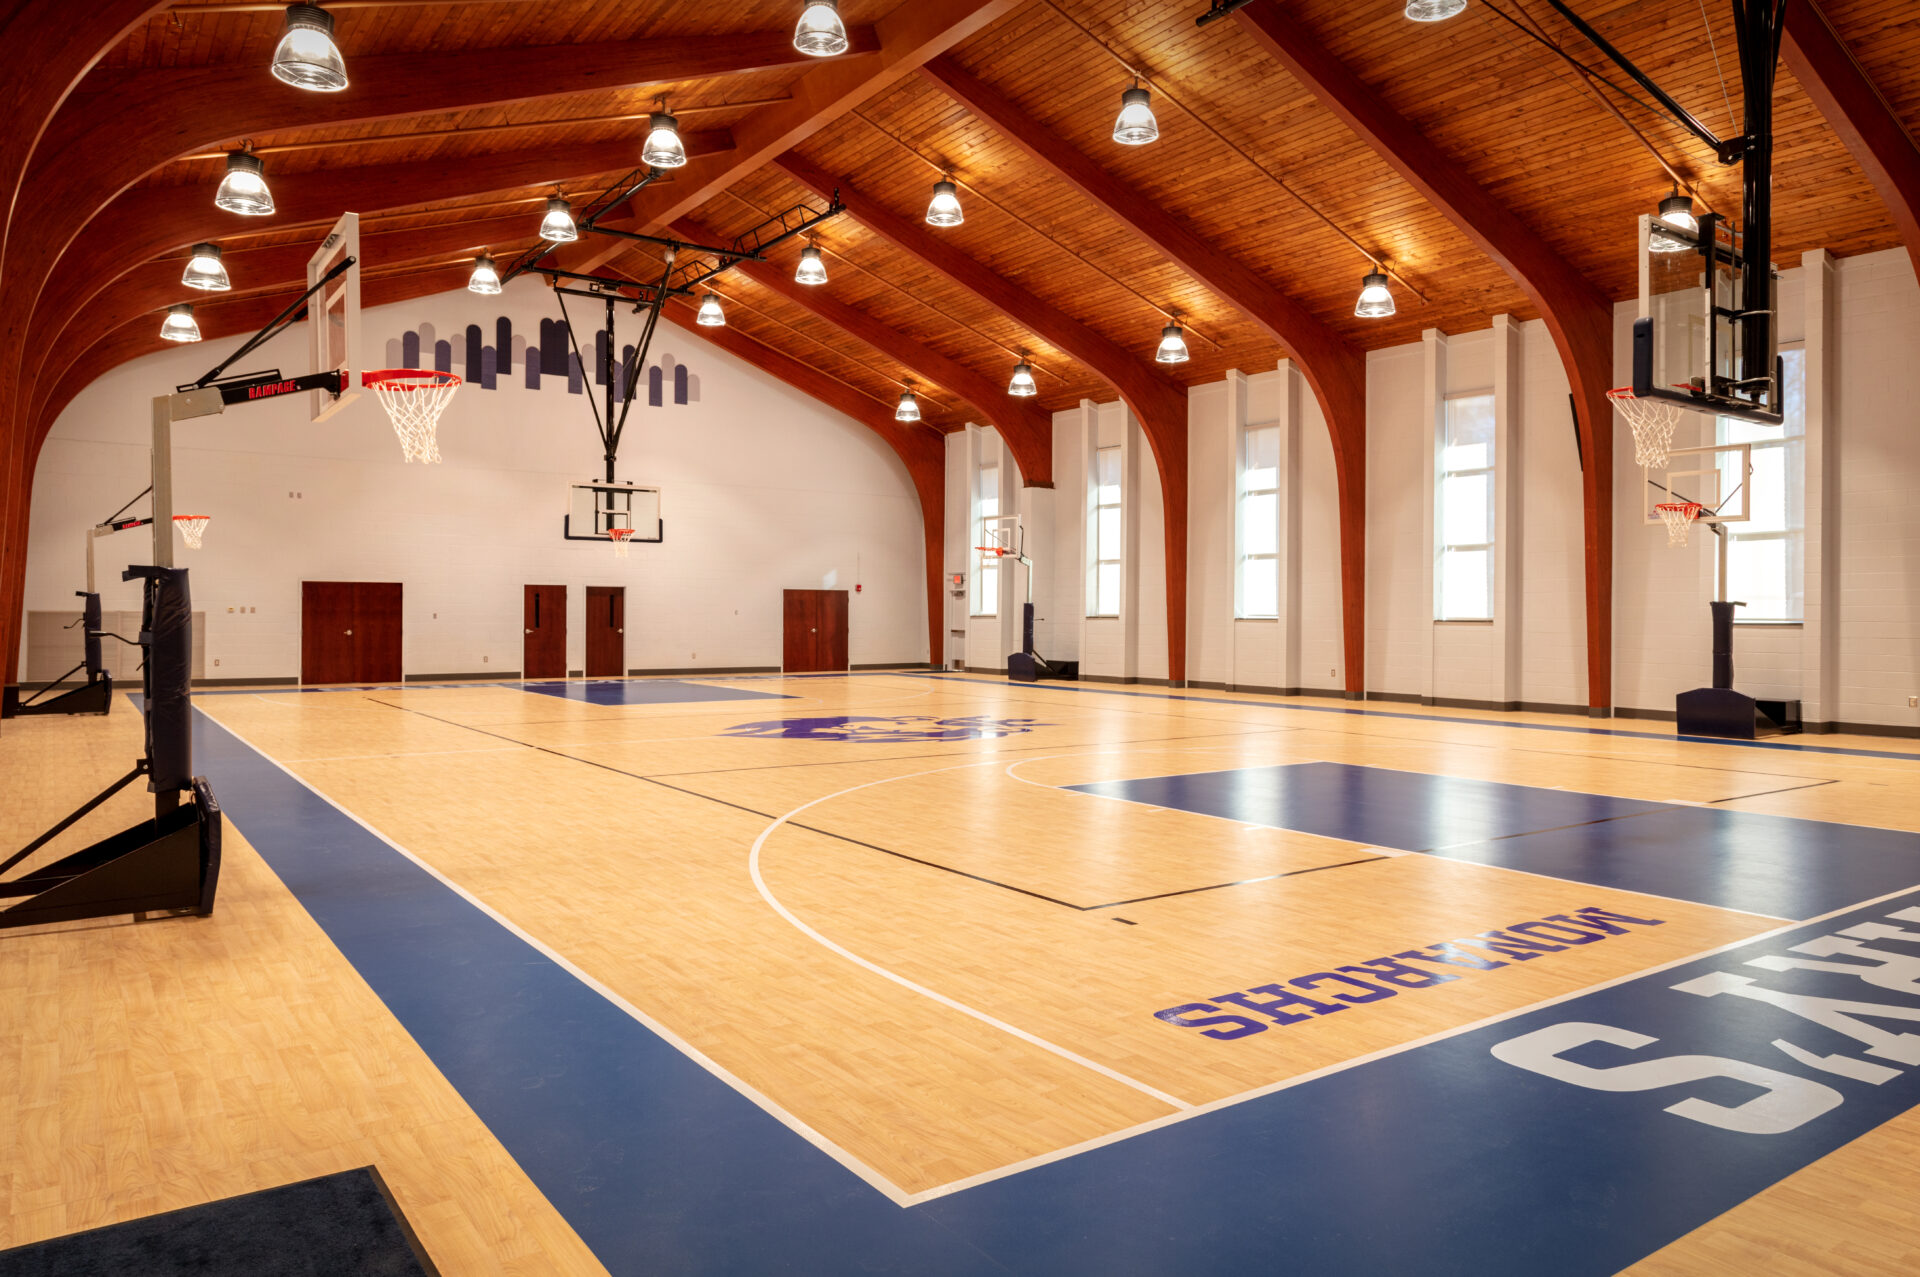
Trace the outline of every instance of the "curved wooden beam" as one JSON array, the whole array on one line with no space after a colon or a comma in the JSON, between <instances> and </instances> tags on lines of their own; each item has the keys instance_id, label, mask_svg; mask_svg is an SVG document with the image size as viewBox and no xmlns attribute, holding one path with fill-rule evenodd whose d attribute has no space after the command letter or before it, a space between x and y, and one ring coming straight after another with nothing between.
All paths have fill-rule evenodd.
<instances>
[{"instance_id":1,"label":"curved wooden beam","mask_svg":"<svg viewBox=\"0 0 1920 1277\"><path fill-rule=\"evenodd\" d=\"M1820 10L1805 0L1787 0L1783 54L1787 65L1883 199L1909 251L1916 273L1920 275L1920 150Z\"/></svg>"},{"instance_id":2,"label":"curved wooden beam","mask_svg":"<svg viewBox=\"0 0 1920 1277\"><path fill-rule=\"evenodd\" d=\"M1613 310L1606 296L1500 201L1472 181L1458 165L1326 51L1325 46L1279 5L1256 5L1238 10L1233 18L1271 56L1519 285L1541 314L1559 350L1571 385L1581 431L1589 704L1594 713L1610 713L1613 528L1613 411L1604 394L1613 384Z\"/></svg>"},{"instance_id":3,"label":"curved wooden beam","mask_svg":"<svg viewBox=\"0 0 1920 1277\"><path fill-rule=\"evenodd\" d=\"M786 270L767 262L741 262L732 270L841 329L851 336L900 363L931 384L944 388L967 402L1002 434L1015 456L1026 486L1052 487L1052 416L1026 400L1014 398L990 379L881 322L868 313L826 295L823 289L798 284ZM712 233L688 218L673 223L673 232L696 242L717 243Z\"/></svg>"},{"instance_id":4,"label":"curved wooden beam","mask_svg":"<svg viewBox=\"0 0 1920 1277\"><path fill-rule=\"evenodd\" d=\"M945 445L940 435L928 428L901 427L884 406L808 366L727 327L701 327L695 322L693 308L678 300L664 308L664 316L684 330L732 354L796 390L873 429L894 449L905 465L918 493L923 520L929 660L935 667L943 663L944 613L944 535Z\"/></svg>"},{"instance_id":5,"label":"curved wooden beam","mask_svg":"<svg viewBox=\"0 0 1920 1277\"><path fill-rule=\"evenodd\" d=\"M1067 143L1039 128L1026 110L947 56L923 66L921 75L988 124L1037 163L1107 213L1116 223L1255 321L1286 348L1319 400L1332 442L1340 507L1344 658L1347 690L1353 697L1363 693L1365 672L1366 382L1364 353L1313 316L1303 305L1218 248Z\"/></svg>"},{"instance_id":6,"label":"curved wooden beam","mask_svg":"<svg viewBox=\"0 0 1920 1277\"><path fill-rule=\"evenodd\" d=\"M863 225L1089 368L1111 384L1139 421L1152 449L1159 469L1165 525L1169 680L1183 686L1186 679L1187 389L1167 379L1110 340L1040 300L1014 282L986 268L922 226L897 216L846 180L829 176L795 153L778 157L776 166L823 198L837 191L849 214Z\"/></svg>"},{"instance_id":7,"label":"curved wooden beam","mask_svg":"<svg viewBox=\"0 0 1920 1277\"><path fill-rule=\"evenodd\" d=\"M981 30L1017 7L1019 0L905 0L876 24L879 49L873 58L817 65L794 82L787 102L762 107L734 125L735 154L678 169L672 187L651 187L641 193L626 215L607 219L605 224L618 229L657 230L690 213L746 175L758 169L960 41ZM588 272L621 256L624 246L581 242L561 257L569 269Z\"/></svg>"}]
</instances>

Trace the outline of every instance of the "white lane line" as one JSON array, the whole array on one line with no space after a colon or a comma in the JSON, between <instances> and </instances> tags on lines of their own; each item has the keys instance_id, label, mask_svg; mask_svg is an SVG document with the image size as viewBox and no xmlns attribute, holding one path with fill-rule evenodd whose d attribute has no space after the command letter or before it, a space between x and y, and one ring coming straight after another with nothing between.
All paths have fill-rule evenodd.
<instances>
[{"instance_id":1,"label":"white lane line","mask_svg":"<svg viewBox=\"0 0 1920 1277\"><path fill-rule=\"evenodd\" d=\"M909 979L847 949L803 921L774 896L763 877L761 864L763 849L773 833L809 808L866 788L920 776L976 767L1000 765L996 758L982 762L954 765L858 784L799 805L772 821L754 841L749 856L749 871L756 889L771 909L812 940L859 967L947 1007L1182 1111L1192 1108L1189 1103L1141 1081Z\"/></svg>"}]
</instances>

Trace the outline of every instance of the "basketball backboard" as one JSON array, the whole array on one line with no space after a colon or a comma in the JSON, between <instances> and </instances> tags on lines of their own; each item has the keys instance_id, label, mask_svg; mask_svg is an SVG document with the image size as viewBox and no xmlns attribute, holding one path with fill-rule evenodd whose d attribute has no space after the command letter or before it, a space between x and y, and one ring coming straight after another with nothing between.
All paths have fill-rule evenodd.
<instances>
[{"instance_id":1,"label":"basketball backboard","mask_svg":"<svg viewBox=\"0 0 1920 1277\"><path fill-rule=\"evenodd\" d=\"M1704 523L1733 523L1749 521L1752 469L1750 444L1738 443L1671 449L1664 467L1643 468L1642 500L1644 524L1662 524L1662 520L1655 507L1663 502L1697 502L1703 507L1695 522Z\"/></svg>"},{"instance_id":2,"label":"basketball backboard","mask_svg":"<svg viewBox=\"0 0 1920 1277\"><path fill-rule=\"evenodd\" d=\"M1696 223L1643 215L1638 218L1638 305L1635 342L1635 392L1643 394L1641 361L1650 364L1647 386L1668 398L1685 397L1695 410L1779 425L1780 393L1776 379L1778 323L1766 322L1752 329L1742 319L1742 290L1736 232L1725 220L1709 216ZM1749 340L1759 343L1748 351Z\"/></svg>"},{"instance_id":3,"label":"basketball backboard","mask_svg":"<svg viewBox=\"0 0 1920 1277\"><path fill-rule=\"evenodd\" d=\"M622 483L587 482L570 485L567 510L563 523L563 536L569 540L608 541L610 529L631 528L636 531L631 540L636 543L660 543L664 538L664 525L661 514L661 492L660 488Z\"/></svg>"},{"instance_id":4,"label":"basketball backboard","mask_svg":"<svg viewBox=\"0 0 1920 1277\"><path fill-rule=\"evenodd\" d=\"M311 289L335 266L351 257L353 264L309 300L310 373L338 371L346 373L341 394L336 397L324 390L311 391L311 421L322 422L359 397L360 386L350 367L358 356L361 301L361 246L358 214L345 213L323 239L307 266L307 284Z\"/></svg>"}]
</instances>

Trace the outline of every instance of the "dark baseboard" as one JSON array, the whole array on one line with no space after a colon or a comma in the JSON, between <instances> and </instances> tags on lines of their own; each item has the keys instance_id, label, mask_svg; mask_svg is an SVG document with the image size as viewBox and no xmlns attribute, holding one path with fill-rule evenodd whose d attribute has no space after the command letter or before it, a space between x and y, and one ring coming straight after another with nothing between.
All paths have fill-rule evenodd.
<instances>
[{"instance_id":1,"label":"dark baseboard","mask_svg":"<svg viewBox=\"0 0 1920 1277\"><path fill-rule=\"evenodd\" d=\"M1877 725L1836 722L1822 726L1830 726L1835 733L1871 735L1910 739L1920 739L1920 726L1906 725Z\"/></svg>"},{"instance_id":2,"label":"dark baseboard","mask_svg":"<svg viewBox=\"0 0 1920 1277\"><path fill-rule=\"evenodd\" d=\"M579 679L585 677L584 670L569 670L567 676L569 679Z\"/></svg>"},{"instance_id":3,"label":"dark baseboard","mask_svg":"<svg viewBox=\"0 0 1920 1277\"><path fill-rule=\"evenodd\" d=\"M718 667L636 668L627 670L628 676L713 676L741 674L781 673L781 666Z\"/></svg>"},{"instance_id":4,"label":"dark baseboard","mask_svg":"<svg viewBox=\"0 0 1920 1277\"><path fill-rule=\"evenodd\" d=\"M1613 716L1621 718L1671 722L1675 722L1677 716L1675 710L1659 710L1628 707L1614 707Z\"/></svg>"},{"instance_id":5,"label":"dark baseboard","mask_svg":"<svg viewBox=\"0 0 1920 1277\"><path fill-rule=\"evenodd\" d=\"M266 686L297 686L300 682L299 677L289 676L276 677L199 678L191 680L191 686L212 688L225 687ZM129 684L130 689L138 688L138 682Z\"/></svg>"},{"instance_id":6,"label":"dark baseboard","mask_svg":"<svg viewBox=\"0 0 1920 1277\"><path fill-rule=\"evenodd\" d=\"M857 664L849 666L850 671L873 671L903 669L910 670L940 669L945 667L930 662L920 661L908 661L904 662L888 662Z\"/></svg>"},{"instance_id":7,"label":"dark baseboard","mask_svg":"<svg viewBox=\"0 0 1920 1277\"><path fill-rule=\"evenodd\" d=\"M1801 730L1803 734L1850 734L1901 739L1920 739L1920 726L1904 725L1855 723L1842 721L1805 722ZM1623 707L1613 710L1616 717L1667 722L1676 721L1675 711Z\"/></svg>"},{"instance_id":8,"label":"dark baseboard","mask_svg":"<svg viewBox=\"0 0 1920 1277\"><path fill-rule=\"evenodd\" d=\"M1373 690L1364 693L1364 699L1400 703L1423 704L1432 704L1431 698L1426 698L1416 693L1396 693Z\"/></svg>"},{"instance_id":9,"label":"dark baseboard","mask_svg":"<svg viewBox=\"0 0 1920 1277\"><path fill-rule=\"evenodd\" d=\"M1083 673L1076 680L1082 682L1124 685L1171 686L1170 680L1163 678L1147 678L1094 675Z\"/></svg>"},{"instance_id":10,"label":"dark baseboard","mask_svg":"<svg viewBox=\"0 0 1920 1277\"><path fill-rule=\"evenodd\" d=\"M464 682L520 680L521 671L488 671L486 672L461 672L410 674L404 675L402 681L407 683L420 682Z\"/></svg>"}]
</instances>

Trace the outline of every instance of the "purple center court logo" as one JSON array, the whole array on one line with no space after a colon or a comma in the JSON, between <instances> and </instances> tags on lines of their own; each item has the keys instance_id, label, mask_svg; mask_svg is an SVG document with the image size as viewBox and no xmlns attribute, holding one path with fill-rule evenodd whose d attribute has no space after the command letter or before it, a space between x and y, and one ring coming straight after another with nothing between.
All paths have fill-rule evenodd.
<instances>
[{"instance_id":1,"label":"purple center court logo","mask_svg":"<svg viewBox=\"0 0 1920 1277\"><path fill-rule=\"evenodd\" d=\"M1023 733L1049 724L1030 719L995 719L984 717L939 718L915 715L886 717L845 715L786 719L734 725L719 734L726 736L852 742L918 742L998 738Z\"/></svg>"}]
</instances>

